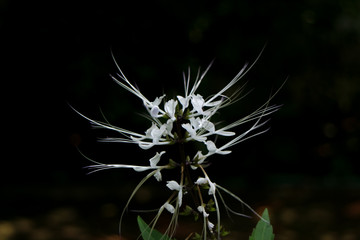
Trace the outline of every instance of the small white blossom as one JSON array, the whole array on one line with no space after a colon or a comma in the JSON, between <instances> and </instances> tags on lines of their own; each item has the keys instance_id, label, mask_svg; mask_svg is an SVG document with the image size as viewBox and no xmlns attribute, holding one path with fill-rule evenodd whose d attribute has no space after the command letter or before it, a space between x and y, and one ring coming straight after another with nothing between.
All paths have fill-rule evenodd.
<instances>
[{"instance_id":1,"label":"small white blossom","mask_svg":"<svg viewBox=\"0 0 360 240\"><path fill-rule=\"evenodd\" d=\"M165 109L165 111L172 121L175 121L176 119L175 115L176 109L176 105L177 107L178 102L172 99L166 102L164 107Z\"/></svg>"},{"instance_id":2,"label":"small white blossom","mask_svg":"<svg viewBox=\"0 0 360 240\"><path fill-rule=\"evenodd\" d=\"M201 114L205 113L203 111L203 108L205 101L201 95L199 94L195 95L194 94L191 98L191 102L194 109L197 113Z\"/></svg>"},{"instance_id":3,"label":"small white blossom","mask_svg":"<svg viewBox=\"0 0 360 240\"><path fill-rule=\"evenodd\" d=\"M166 186L171 190L181 191L180 190L181 187L180 186L176 181L172 180L170 181L168 181Z\"/></svg>"},{"instance_id":4,"label":"small white blossom","mask_svg":"<svg viewBox=\"0 0 360 240\"><path fill-rule=\"evenodd\" d=\"M159 162L161 157L165 152L166 151L162 151L159 155L159 153L155 153L157 154L149 160L150 162L150 166L152 167L156 167L158 163ZM162 176L160 172L160 170L158 170L154 175L154 177L158 180L156 181L160 181L162 180Z\"/></svg>"},{"instance_id":5,"label":"small white blossom","mask_svg":"<svg viewBox=\"0 0 360 240\"><path fill-rule=\"evenodd\" d=\"M201 127L205 129L210 133L214 133L215 131L215 125L211 122L205 119L201 119L200 123L200 127Z\"/></svg>"},{"instance_id":6,"label":"small white blossom","mask_svg":"<svg viewBox=\"0 0 360 240\"><path fill-rule=\"evenodd\" d=\"M198 151L194 157L193 160L194 165L193 163L191 166L191 167L194 171L195 170L199 167L196 166L203 164L204 160L205 162L206 156L203 155L201 151Z\"/></svg>"},{"instance_id":7,"label":"small white blossom","mask_svg":"<svg viewBox=\"0 0 360 240\"><path fill-rule=\"evenodd\" d=\"M131 140L132 140L136 143L143 149L148 149L155 145L164 144L168 144L163 136L166 135L167 130L169 127L165 124L161 125L160 128L154 123L152 123L152 126L145 132L145 136L142 136L138 138L133 136L130 136ZM151 142L145 140L149 139Z\"/></svg>"},{"instance_id":8,"label":"small white blossom","mask_svg":"<svg viewBox=\"0 0 360 240\"><path fill-rule=\"evenodd\" d=\"M187 97L177 96L177 98L182 106L182 111L183 111L188 108L190 99L190 97Z\"/></svg>"},{"instance_id":9,"label":"small white blossom","mask_svg":"<svg viewBox=\"0 0 360 240\"><path fill-rule=\"evenodd\" d=\"M153 106L150 111L150 115L155 118L156 118L160 117L159 113L160 109L158 106Z\"/></svg>"},{"instance_id":10,"label":"small white blossom","mask_svg":"<svg viewBox=\"0 0 360 240\"><path fill-rule=\"evenodd\" d=\"M208 179L208 183L210 187L208 193L210 195L215 195L216 188L215 184Z\"/></svg>"},{"instance_id":11,"label":"small white blossom","mask_svg":"<svg viewBox=\"0 0 360 240\"><path fill-rule=\"evenodd\" d=\"M206 137L205 137L198 135L196 129L194 129L194 126L189 123L185 123L187 124L182 124L182 126L190 135L190 139L192 139L196 141L202 142L206 140Z\"/></svg>"},{"instance_id":12,"label":"small white blossom","mask_svg":"<svg viewBox=\"0 0 360 240\"><path fill-rule=\"evenodd\" d=\"M210 231L211 233L214 227L214 224L212 223L208 220L207 223L208 227Z\"/></svg>"},{"instance_id":13,"label":"small white blossom","mask_svg":"<svg viewBox=\"0 0 360 240\"><path fill-rule=\"evenodd\" d=\"M199 212L203 214L204 218L208 217L209 215L205 210L204 206L200 205L202 206L198 206L197 209Z\"/></svg>"},{"instance_id":14,"label":"small white blossom","mask_svg":"<svg viewBox=\"0 0 360 240\"><path fill-rule=\"evenodd\" d=\"M209 189L208 194L211 195L215 195L216 187L214 183L210 181L210 179L206 176L205 178L201 177L196 180L195 184L200 185L208 184L209 185Z\"/></svg>"},{"instance_id":15,"label":"small white blossom","mask_svg":"<svg viewBox=\"0 0 360 240\"><path fill-rule=\"evenodd\" d=\"M178 196L179 206L183 205L182 204L183 192L182 186L175 181L173 179L172 181L168 181L166 186L171 190L179 191L178 192Z\"/></svg>"},{"instance_id":16,"label":"small white blossom","mask_svg":"<svg viewBox=\"0 0 360 240\"><path fill-rule=\"evenodd\" d=\"M155 118L158 118L162 116L162 114L159 114L160 110L159 105L164 97L166 96L164 95L160 97L156 97L156 99L152 102L148 103L145 101L144 100L144 104L148 109L149 111L151 116Z\"/></svg>"},{"instance_id":17,"label":"small white blossom","mask_svg":"<svg viewBox=\"0 0 360 240\"><path fill-rule=\"evenodd\" d=\"M211 155L215 153L223 155L231 153L231 151L222 151L216 147L215 143L209 140L210 141L206 141L206 143L205 143L209 152L210 155L211 153Z\"/></svg>"},{"instance_id":18,"label":"small white blossom","mask_svg":"<svg viewBox=\"0 0 360 240\"><path fill-rule=\"evenodd\" d=\"M208 182L209 181L205 178L202 177L198 178L198 179L195 183L195 184L200 185L207 184Z\"/></svg>"},{"instance_id":19,"label":"small white blossom","mask_svg":"<svg viewBox=\"0 0 360 240\"><path fill-rule=\"evenodd\" d=\"M160 155L157 151L156 155L149 160L150 161L150 165L151 167L155 167L158 163L160 160L161 156L165 153L167 152L163 151L161 153L160 151Z\"/></svg>"},{"instance_id":20,"label":"small white blossom","mask_svg":"<svg viewBox=\"0 0 360 240\"><path fill-rule=\"evenodd\" d=\"M173 125L173 121L170 119L168 119L166 123L165 125L164 123L166 130L166 134L171 137L173 138L174 136L172 133Z\"/></svg>"}]
</instances>

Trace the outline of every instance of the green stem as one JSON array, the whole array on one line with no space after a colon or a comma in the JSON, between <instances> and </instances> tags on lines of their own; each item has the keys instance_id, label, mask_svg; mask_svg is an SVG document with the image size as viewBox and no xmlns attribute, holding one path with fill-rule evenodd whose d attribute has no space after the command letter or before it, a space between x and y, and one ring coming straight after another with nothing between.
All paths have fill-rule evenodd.
<instances>
[{"instance_id":1,"label":"green stem","mask_svg":"<svg viewBox=\"0 0 360 240\"><path fill-rule=\"evenodd\" d=\"M190 187L190 193L193 199L196 206L199 206L199 201L195 193L194 183L191 176L189 166L186 159L185 148L184 144L185 142L185 137L183 133L183 129L181 125L183 118L179 117L176 122L177 133L178 137L178 141L180 160L181 163L182 175L184 172L185 176L185 185Z\"/></svg>"}]
</instances>

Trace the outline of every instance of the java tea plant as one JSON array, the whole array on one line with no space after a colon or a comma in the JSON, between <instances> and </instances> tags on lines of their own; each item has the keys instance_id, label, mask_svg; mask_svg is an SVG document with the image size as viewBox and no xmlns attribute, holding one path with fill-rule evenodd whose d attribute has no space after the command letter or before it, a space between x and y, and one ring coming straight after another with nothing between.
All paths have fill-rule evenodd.
<instances>
[{"instance_id":1,"label":"java tea plant","mask_svg":"<svg viewBox=\"0 0 360 240\"><path fill-rule=\"evenodd\" d=\"M186 239L224 239L229 233L222 224L222 213L220 207L230 214L243 215L231 209L224 199L224 194L233 199L253 212L259 219L260 226L255 229L250 239L260 240L273 239L272 231L267 212L262 217L258 214L247 204L225 187L217 184L207 171L213 155L229 155L233 146L267 131L265 127L267 122L266 118L280 108L276 105L270 105L270 101L275 94L271 95L265 103L246 116L239 116L237 120L224 125L213 121L213 117L224 108L230 107L242 97L243 86L237 86L239 82L256 61L250 66L245 65L235 77L218 91L209 96L203 96L199 90L211 65L202 72L198 70L195 79L191 79L190 69L183 74L184 82L184 92L171 99L165 94L159 96L154 99L148 99L124 74L117 64L119 73L111 78L120 86L131 93L143 103L145 115L149 122L143 132L137 132L112 125L105 121L97 121L77 112L83 117L90 121L95 126L111 130L117 133L119 137L102 139L102 141L129 144L136 144L142 151L151 151L155 146L162 151L154 152L151 159L144 159L142 165L116 163L106 164L90 159L94 164L88 167L92 173L102 170L124 168L133 170L143 177L131 194L120 217L120 238L125 230L121 228L127 208L137 192L149 178L155 178L159 185L170 190L171 194L159 204L152 221L148 224L139 216L138 223L140 231L139 235L146 240L155 239L174 239L180 220L183 216L193 215L193 219L202 222L202 228L197 232L189 232ZM165 212L169 212L171 217L162 233L156 230L160 219ZM190 154L188 146L194 142L201 147ZM173 172L168 179L162 179L164 171ZM167 150L170 145L175 146L176 154ZM248 126L245 131L239 132L238 126ZM260 232L264 231L265 235Z\"/></svg>"}]
</instances>

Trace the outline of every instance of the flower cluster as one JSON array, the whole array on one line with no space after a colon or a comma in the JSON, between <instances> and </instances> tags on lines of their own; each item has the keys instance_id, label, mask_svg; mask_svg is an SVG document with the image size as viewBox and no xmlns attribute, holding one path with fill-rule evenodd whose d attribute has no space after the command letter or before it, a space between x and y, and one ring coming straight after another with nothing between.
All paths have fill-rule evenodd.
<instances>
[{"instance_id":1,"label":"flower cluster","mask_svg":"<svg viewBox=\"0 0 360 240\"><path fill-rule=\"evenodd\" d=\"M179 95L174 99L167 99L165 94L151 101L142 94L125 76L119 67L118 77L112 77L115 82L141 100L148 114L147 118L151 121L150 126L143 134L117 127L105 122L96 121L81 115L97 126L118 132L120 137L103 139L103 141L112 142L137 144L141 149L148 150L155 146L173 145L178 143L179 147L178 156L168 157L169 161L164 165L158 165L162 158L168 154L165 150L157 153L149 160L149 164L144 166L121 164L107 164L97 163L89 167L94 172L101 170L115 168L129 168L138 172L151 170L135 189L126 205L126 209L137 190L141 187L143 183L153 176L158 182L162 181L161 170L180 169L179 179L171 179L166 182L166 187L174 193L162 204L152 224L153 228L164 209L173 215L166 233L171 236L175 233L179 213L189 213L202 216L204 225L201 238L206 239L209 235L216 239L220 239L221 234L219 205L217 196L221 196L219 190L223 191L247 206L244 202L229 191L213 182L205 171L206 164L209 157L215 154L225 155L231 153L229 148L245 140L265 132L267 130L255 131L266 123L262 118L278 110L279 106L269 106L270 98L266 103L250 114L225 126L220 127L212 121L212 117L221 109L233 103L238 100L242 88L237 88L230 96L225 95L244 75L251 67L244 66L240 72L226 85L218 92L206 98L198 93L198 89L211 65L202 73L198 72L191 88L190 69L184 76L184 95ZM190 142L198 142L204 145L205 151L198 151L192 156L185 154L184 145ZM234 128L245 123L250 123L250 129L237 135ZM188 194L194 198L195 206L184 205L183 197ZM218 144L214 141L219 136L230 139L224 144ZM215 212L216 224L210 222L210 208ZM207 191L211 201L204 202L203 189ZM192 173L200 170L200 176ZM224 207L228 208L225 202Z\"/></svg>"}]
</instances>

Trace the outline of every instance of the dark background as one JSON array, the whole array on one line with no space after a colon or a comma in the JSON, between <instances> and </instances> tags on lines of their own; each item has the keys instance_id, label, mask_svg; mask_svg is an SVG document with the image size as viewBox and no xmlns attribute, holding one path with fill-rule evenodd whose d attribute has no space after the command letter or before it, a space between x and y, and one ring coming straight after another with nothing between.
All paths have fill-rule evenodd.
<instances>
[{"instance_id":1,"label":"dark background","mask_svg":"<svg viewBox=\"0 0 360 240\"><path fill-rule=\"evenodd\" d=\"M272 209L276 230L283 239L304 239L307 234L314 239L326 236L342 238L359 234L353 225L359 223L360 213L359 115L360 65L360 5L358 1L233 1L154 1L148 2L96 1L92 3L79 1L17 2L2 0L0 6L3 149L0 179L1 183L0 236L3 228L12 233L7 239L56 239L53 235L57 228L51 228L44 223L49 215L57 216L67 212L74 228L88 238L116 233L119 210L141 176L130 171L115 170L91 175L84 169L89 163L77 150L98 161L123 163L149 159L154 154L153 150L144 151L135 146L97 143L96 138L113 134L92 129L89 123L74 112L69 104L91 118L102 120L102 111L107 119L115 125L136 131L145 131L149 126L137 113L143 113L142 103L113 82L109 75L118 72L111 56L112 51L118 63L129 79L137 84L145 95L151 100L165 92L170 96L183 93L182 74L190 66L194 74L199 66L203 68L216 59L199 92L205 96L215 92L233 78L246 62L253 62L266 44L265 49L260 59L243 81L252 92L238 103L223 111L224 119L234 120L249 113L266 101L269 95L280 87L288 76L288 80L272 102L284 105L269 121L270 131L233 148L233 155L214 158L210 173L213 179L238 193L251 205L257 207L267 206ZM327 219L330 213L332 221L312 231L306 227L312 219ZM43 235L37 235L32 231L18 230L23 221ZM80 239L79 234L57 235L59 239ZM284 222L290 211L295 217L287 226ZM318 208L325 210L311 216ZM109 207L110 217L103 213ZM250 234L250 228L241 230ZM94 224L100 224L95 232ZM309 214L300 214L308 210Z\"/></svg>"}]
</instances>

